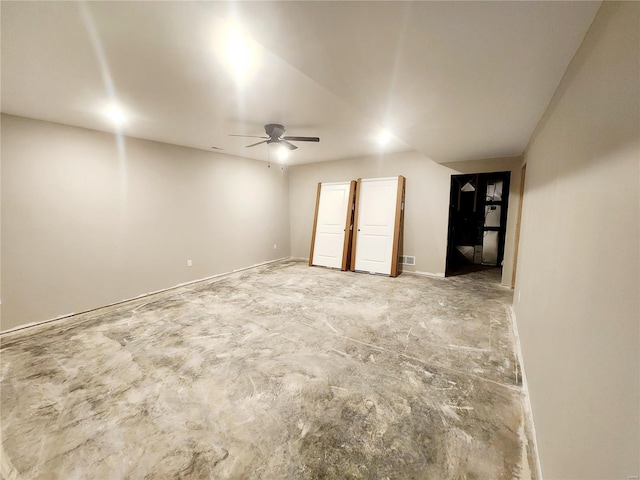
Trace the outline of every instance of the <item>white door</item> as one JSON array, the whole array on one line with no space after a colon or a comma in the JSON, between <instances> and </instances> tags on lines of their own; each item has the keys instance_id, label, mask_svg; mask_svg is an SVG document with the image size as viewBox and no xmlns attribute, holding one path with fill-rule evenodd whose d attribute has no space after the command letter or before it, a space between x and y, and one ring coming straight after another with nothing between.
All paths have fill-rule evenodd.
<instances>
[{"instance_id":1,"label":"white door","mask_svg":"<svg viewBox=\"0 0 640 480\"><path fill-rule=\"evenodd\" d=\"M344 254L347 217L350 213L350 182L340 182L338 183L322 183L320 189L320 197L319 201L312 264L316 265L337 268L341 268Z\"/></svg>"},{"instance_id":2,"label":"white door","mask_svg":"<svg viewBox=\"0 0 640 480\"><path fill-rule=\"evenodd\" d=\"M398 186L398 177L390 178L368 179L361 180L360 184L356 231L355 270L374 273L391 274Z\"/></svg>"}]
</instances>

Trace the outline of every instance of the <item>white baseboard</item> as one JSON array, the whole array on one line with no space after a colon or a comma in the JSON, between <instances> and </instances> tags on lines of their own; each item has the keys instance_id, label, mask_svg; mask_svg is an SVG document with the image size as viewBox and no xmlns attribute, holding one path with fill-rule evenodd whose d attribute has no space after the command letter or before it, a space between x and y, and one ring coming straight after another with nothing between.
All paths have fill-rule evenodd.
<instances>
[{"instance_id":1,"label":"white baseboard","mask_svg":"<svg viewBox=\"0 0 640 480\"><path fill-rule=\"evenodd\" d=\"M158 290L141 294L137 296L128 298L108 304L78 312L68 313L51 319L20 325L7 330L0 331L0 336L21 330L59 321L73 316L83 314L103 308L119 305L128 301L135 300L156 294L161 293L185 286L220 277L269 264L291 259L293 257L283 257L281 258L259 263L253 265L214 275L178 284L173 286Z\"/></svg>"},{"instance_id":2,"label":"white baseboard","mask_svg":"<svg viewBox=\"0 0 640 480\"><path fill-rule=\"evenodd\" d=\"M403 274L406 273L413 274L421 276L443 278L445 277L445 273L435 273L419 271L411 271L403 270Z\"/></svg>"},{"instance_id":3,"label":"white baseboard","mask_svg":"<svg viewBox=\"0 0 640 480\"><path fill-rule=\"evenodd\" d=\"M537 438L530 399L528 386L518 329L516 316L512 304L508 310L512 325L515 345L515 352L520 368L520 372L522 379L523 411L524 415L524 420L531 433L532 438L528 439L532 442L531 446L535 460L535 479L542 480L542 471L537 442Z\"/></svg>"}]
</instances>

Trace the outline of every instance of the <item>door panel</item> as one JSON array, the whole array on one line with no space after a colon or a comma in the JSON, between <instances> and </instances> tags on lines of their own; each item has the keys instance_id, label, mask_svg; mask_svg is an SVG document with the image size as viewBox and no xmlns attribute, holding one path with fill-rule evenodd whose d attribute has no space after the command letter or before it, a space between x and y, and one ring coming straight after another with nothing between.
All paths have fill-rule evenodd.
<instances>
[{"instance_id":1,"label":"door panel","mask_svg":"<svg viewBox=\"0 0 640 480\"><path fill-rule=\"evenodd\" d=\"M361 180L359 189L357 236L357 246L355 256L355 270L385 274L391 274L398 186L398 177L389 178Z\"/></svg>"},{"instance_id":2,"label":"door panel","mask_svg":"<svg viewBox=\"0 0 640 480\"><path fill-rule=\"evenodd\" d=\"M363 190L361 200L366 207L361 209L361 225L373 228L378 227L385 228L393 224L395 209L395 194L397 186L397 180L395 185L383 185L367 184L367 188Z\"/></svg>"},{"instance_id":3,"label":"door panel","mask_svg":"<svg viewBox=\"0 0 640 480\"><path fill-rule=\"evenodd\" d=\"M341 268L343 259L346 230L346 221L350 206L350 182L321 184L316 226L312 264L314 265Z\"/></svg>"},{"instance_id":4,"label":"door panel","mask_svg":"<svg viewBox=\"0 0 640 480\"><path fill-rule=\"evenodd\" d=\"M387 237L384 235L364 234L358 239L361 241L360 246L361 249L357 258L361 261L376 263L382 267L388 259L389 255Z\"/></svg>"}]
</instances>

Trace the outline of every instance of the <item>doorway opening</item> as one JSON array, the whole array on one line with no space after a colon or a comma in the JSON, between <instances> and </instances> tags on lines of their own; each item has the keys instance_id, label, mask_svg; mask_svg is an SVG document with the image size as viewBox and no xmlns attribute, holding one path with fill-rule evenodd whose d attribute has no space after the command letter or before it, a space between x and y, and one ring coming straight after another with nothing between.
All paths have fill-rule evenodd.
<instances>
[{"instance_id":1,"label":"doorway opening","mask_svg":"<svg viewBox=\"0 0 640 480\"><path fill-rule=\"evenodd\" d=\"M510 176L510 172L487 173L452 175L451 182L446 272L445 276L453 276L491 268L501 268L503 263Z\"/></svg>"}]
</instances>

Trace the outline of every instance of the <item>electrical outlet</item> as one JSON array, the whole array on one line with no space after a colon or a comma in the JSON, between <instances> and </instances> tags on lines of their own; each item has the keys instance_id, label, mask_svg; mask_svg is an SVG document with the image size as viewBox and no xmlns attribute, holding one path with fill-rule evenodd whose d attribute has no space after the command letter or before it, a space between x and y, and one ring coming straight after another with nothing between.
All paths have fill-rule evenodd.
<instances>
[{"instance_id":1,"label":"electrical outlet","mask_svg":"<svg viewBox=\"0 0 640 480\"><path fill-rule=\"evenodd\" d=\"M192 267L193 265L193 263L191 259L187 260L187 265L188 267Z\"/></svg>"},{"instance_id":2,"label":"electrical outlet","mask_svg":"<svg viewBox=\"0 0 640 480\"><path fill-rule=\"evenodd\" d=\"M273 247L274 250L278 249L277 248L277 244L274 244Z\"/></svg>"}]
</instances>

